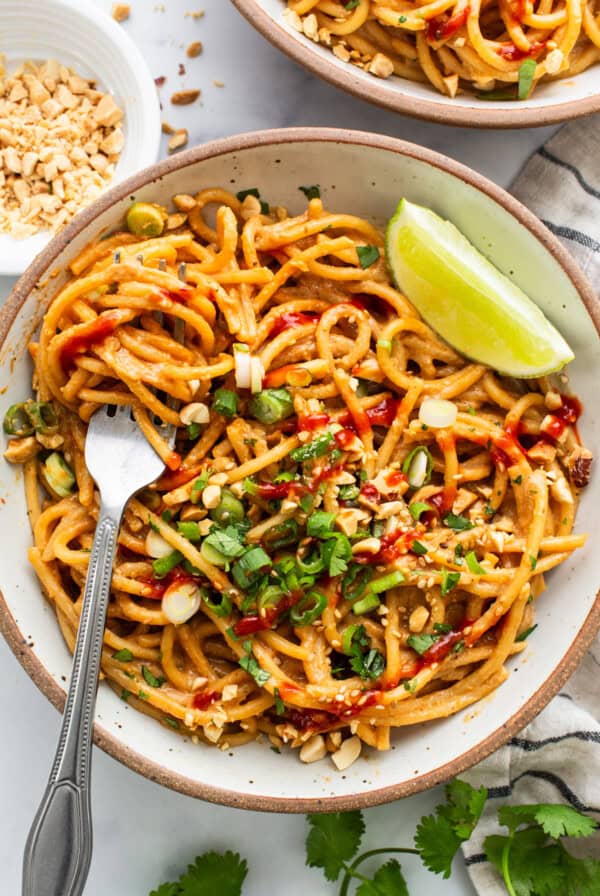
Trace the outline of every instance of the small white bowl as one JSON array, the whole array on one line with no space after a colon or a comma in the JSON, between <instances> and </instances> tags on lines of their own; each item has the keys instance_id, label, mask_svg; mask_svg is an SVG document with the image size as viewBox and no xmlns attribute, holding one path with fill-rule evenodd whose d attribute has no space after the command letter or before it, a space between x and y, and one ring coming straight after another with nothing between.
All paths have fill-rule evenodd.
<instances>
[{"instance_id":1,"label":"small white bowl","mask_svg":"<svg viewBox=\"0 0 600 896\"><path fill-rule=\"evenodd\" d=\"M92 4L81 4L76 0L1 0L0 5L0 22L1 50L6 55L8 72L25 60L44 61L52 57L72 68L80 75L96 79L102 89L110 92L124 112L125 143L114 177L106 186L114 186L140 169L156 161L159 149L161 127L159 102L154 81L141 54L122 28L108 15ZM41 231L28 239L16 240L7 234L0 234L0 276L21 274L53 236L49 231Z\"/></svg>"}]
</instances>

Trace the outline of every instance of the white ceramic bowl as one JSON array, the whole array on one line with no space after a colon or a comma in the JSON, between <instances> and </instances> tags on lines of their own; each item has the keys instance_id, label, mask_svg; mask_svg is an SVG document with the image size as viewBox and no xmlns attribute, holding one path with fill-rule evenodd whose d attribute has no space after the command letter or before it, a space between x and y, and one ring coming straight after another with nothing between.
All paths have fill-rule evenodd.
<instances>
[{"instance_id":1,"label":"white ceramic bowl","mask_svg":"<svg viewBox=\"0 0 600 896\"><path fill-rule=\"evenodd\" d=\"M83 76L95 78L101 88L110 92L124 112L125 143L111 186L120 182L142 168L156 161L160 144L161 124L159 102L154 81L141 54L122 28L107 14L91 3L82 4L74 0L0 0L0 50L6 55L9 72L20 63L27 60L42 61L53 57ZM20 275L51 239L49 231L42 231L28 239L16 240L6 234L0 234L0 275Z\"/></svg>"},{"instance_id":2,"label":"white ceramic bowl","mask_svg":"<svg viewBox=\"0 0 600 896\"><path fill-rule=\"evenodd\" d=\"M381 80L334 56L330 49L315 43L289 25L284 18L285 0L231 0L253 26L278 48L317 75L337 86L365 100L407 115L445 124L474 127L510 128L542 126L585 115L600 110L600 68L596 65L580 74L557 81L542 84L529 99L522 101L481 101L473 95L465 94L452 98L440 95L430 84L421 84L397 77Z\"/></svg>"},{"instance_id":3,"label":"white ceramic bowl","mask_svg":"<svg viewBox=\"0 0 600 896\"><path fill-rule=\"evenodd\" d=\"M571 385L585 404L581 435L592 449L600 445L600 407L597 400L597 373L600 363L600 309L591 289L567 253L531 214L500 189L470 170L428 150L388 138L364 133L313 129L248 134L194 148L158 164L116 188L83 213L43 253L20 280L0 316L0 383L5 407L29 395L30 367L25 346L45 303L65 279L63 274L48 282L48 270L63 271L73 256L98 232L117 226L131 198L167 203L175 192L192 192L211 185L224 185L233 190L257 186L265 198L299 213L305 202L297 186L319 182L326 205L334 210L349 211L383 225L401 196L431 207L454 222L485 254L536 300L574 348L576 359L571 366ZM95 739L104 749L142 774L185 793L231 805L279 811L301 811L365 806L413 793L459 773L510 738L540 710L571 673L594 636L600 617L598 553L600 549L600 476L596 475L583 496L576 529L591 533L586 547L548 576L548 589L539 602L538 626L525 651L510 661L511 675L506 684L466 714L402 730L395 735L391 752L380 754L369 752L344 773L337 773L329 762L304 765L289 751L276 756L265 743L248 745L230 753L191 743L124 704L107 686L100 686ZM59 707L71 662L52 610L45 602L25 556L30 541L21 476L16 468L0 460L0 522L2 526L0 628L34 682Z\"/></svg>"}]
</instances>

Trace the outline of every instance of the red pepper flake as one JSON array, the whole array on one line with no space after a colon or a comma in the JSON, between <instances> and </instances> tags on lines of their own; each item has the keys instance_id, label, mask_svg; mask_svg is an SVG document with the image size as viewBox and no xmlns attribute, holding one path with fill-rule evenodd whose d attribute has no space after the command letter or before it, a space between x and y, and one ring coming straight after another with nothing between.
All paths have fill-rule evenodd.
<instances>
[{"instance_id":1,"label":"red pepper flake","mask_svg":"<svg viewBox=\"0 0 600 896\"><path fill-rule=\"evenodd\" d=\"M313 432L326 426L330 421L330 416L325 413L316 413L314 414L298 417L297 424L297 432L306 431Z\"/></svg>"},{"instance_id":2,"label":"red pepper flake","mask_svg":"<svg viewBox=\"0 0 600 896\"><path fill-rule=\"evenodd\" d=\"M113 333L121 321L122 315L118 312L108 312L101 315L94 320L77 326L76 331L63 345L60 351L59 361L62 368L65 373L72 368L76 355L83 353L91 347L102 342Z\"/></svg>"},{"instance_id":3,"label":"red pepper flake","mask_svg":"<svg viewBox=\"0 0 600 896\"><path fill-rule=\"evenodd\" d=\"M429 20L427 32L427 38L429 42L436 42L445 41L463 26L466 22L470 12L470 7L467 5L464 9L452 16L443 15L435 17Z\"/></svg>"},{"instance_id":4,"label":"red pepper flake","mask_svg":"<svg viewBox=\"0 0 600 896\"><path fill-rule=\"evenodd\" d=\"M159 291L164 298L179 304L186 304L192 296L192 289L184 288L173 290L161 288Z\"/></svg>"},{"instance_id":5,"label":"red pepper flake","mask_svg":"<svg viewBox=\"0 0 600 896\"><path fill-rule=\"evenodd\" d=\"M271 326L270 335L273 338L288 329L300 326L317 323L320 316L316 314L297 312L285 312L276 318Z\"/></svg>"},{"instance_id":6,"label":"red pepper flake","mask_svg":"<svg viewBox=\"0 0 600 896\"><path fill-rule=\"evenodd\" d=\"M528 50L523 50L515 46L512 42L503 44L498 47L496 51L500 57L510 62L515 62L524 60L530 58L536 58L545 48L547 42L542 42L534 41Z\"/></svg>"},{"instance_id":7,"label":"red pepper flake","mask_svg":"<svg viewBox=\"0 0 600 896\"><path fill-rule=\"evenodd\" d=\"M202 711L206 709L219 698L219 693L212 691L200 691L193 696L193 705L195 709Z\"/></svg>"}]
</instances>

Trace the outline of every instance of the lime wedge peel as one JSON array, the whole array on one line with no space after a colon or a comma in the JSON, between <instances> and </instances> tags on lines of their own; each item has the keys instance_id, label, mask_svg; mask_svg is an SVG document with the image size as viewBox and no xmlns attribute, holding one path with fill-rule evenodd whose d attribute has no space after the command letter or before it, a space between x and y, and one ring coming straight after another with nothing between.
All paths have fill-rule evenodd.
<instances>
[{"instance_id":1,"label":"lime wedge peel","mask_svg":"<svg viewBox=\"0 0 600 896\"><path fill-rule=\"evenodd\" d=\"M560 369L575 357L567 343L534 302L515 284L482 255L452 223L444 220L431 210L402 199L387 228L386 239L387 262L397 286L404 293L425 320L446 342L469 359L485 364L501 373L521 378L535 378Z\"/></svg>"}]
</instances>

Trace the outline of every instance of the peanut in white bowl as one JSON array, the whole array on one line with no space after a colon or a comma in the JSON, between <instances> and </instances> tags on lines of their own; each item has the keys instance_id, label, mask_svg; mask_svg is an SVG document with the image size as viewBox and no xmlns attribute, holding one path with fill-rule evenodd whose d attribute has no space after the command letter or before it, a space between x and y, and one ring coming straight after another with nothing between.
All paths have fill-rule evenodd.
<instances>
[{"instance_id":1,"label":"peanut in white bowl","mask_svg":"<svg viewBox=\"0 0 600 896\"><path fill-rule=\"evenodd\" d=\"M466 167L421 147L373 134L322 129L297 129L246 134L194 148L149 168L114 189L81 214L45 250L22 277L0 315L0 384L5 408L29 395L31 370L25 345L47 301L65 281L67 265L89 240L121 223L132 198L169 205L172 195L222 184L235 191L257 186L263 196L297 213L305 206L300 184L319 183L325 205L333 210L350 211L383 226L402 196L431 208L452 221L483 252L533 298L570 343L576 358L569 368L571 389L583 400L582 439L594 451L600 443L600 413L597 400L597 370L600 363L600 307L592 289L568 254L536 218L505 192ZM107 685L100 685L96 715L95 742L120 761L154 781L198 798L251 809L288 812L329 811L373 805L415 793L461 773L515 735L549 701L582 659L600 623L599 573L596 558L600 545L600 477L592 475L579 507L576 530L590 533L586 547L548 575L548 588L540 600L536 616L538 626L525 651L510 660L510 677L501 687L470 710L442 720L397 730L389 753L363 752L353 764L338 772L328 760L304 765L291 750L275 755L266 743L256 742L229 752L194 743L127 706ZM0 566L0 630L34 682L57 707L61 707L72 661L50 607L26 558L30 540L22 478L4 460L0 464L0 512L5 521Z\"/></svg>"},{"instance_id":2,"label":"peanut in white bowl","mask_svg":"<svg viewBox=\"0 0 600 896\"><path fill-rule=\"evenodd\" d=\"M24 61L42 62L53 57L83 77L95 79L102 90L111 94L117 104L124 112L123 126L125 140L113 178L107 188L121 182L138 170L156 161L159 149L161 128L159 102L154 82L141 54L122 28L110 16L91 4L82 5L75 0L5 0L0 5L0 35L9 73ZM8 234L0 234L0 275L20 275L52 238L50 231L42 230L28 238L19 241Z\"/></svg>"}]
</instances>

